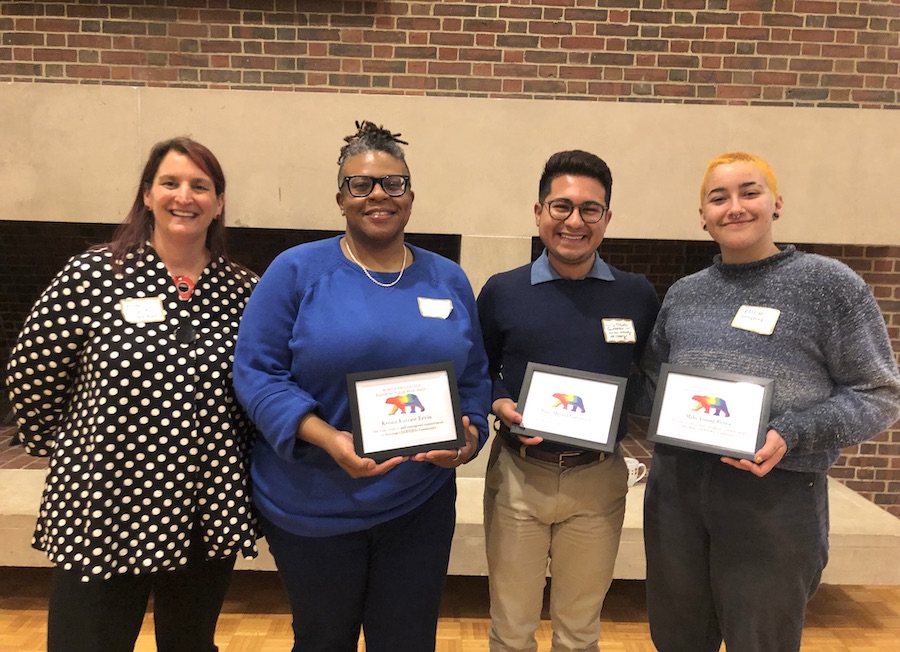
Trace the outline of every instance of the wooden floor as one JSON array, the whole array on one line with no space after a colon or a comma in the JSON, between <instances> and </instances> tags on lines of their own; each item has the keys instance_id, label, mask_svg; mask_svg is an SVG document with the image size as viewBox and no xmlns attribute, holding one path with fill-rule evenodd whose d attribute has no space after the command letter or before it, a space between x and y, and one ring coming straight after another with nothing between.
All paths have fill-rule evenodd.
<instances>
[{"instance_id":1,"label":"wooden floor","mask_svg":"<svg viewBox=\"0 0 900 652\"><path fill-rule=\"evenodd\" d=\"M822 652L875 652L900 649L900 587L823 586L810 606L802 650ZM219 623L217 642L221 652L284 652L291 648L290 613L275 573L256 573L244 571L236 574ZM45 649L47 595L49 573L47 569L0 568L0 652L37 652ZM485 578L451 577L445 593L438 633L437 652L486 652L489 627L487 585ZM642 582L616 580L604 605L601 646L604 651L640 652L653 650L648 631ZM152 617L148 615L136 648L137 652L153 652ZM541 652L549 650L550 622L543 620L538 635Z\"/></svg>"}]
</instances>

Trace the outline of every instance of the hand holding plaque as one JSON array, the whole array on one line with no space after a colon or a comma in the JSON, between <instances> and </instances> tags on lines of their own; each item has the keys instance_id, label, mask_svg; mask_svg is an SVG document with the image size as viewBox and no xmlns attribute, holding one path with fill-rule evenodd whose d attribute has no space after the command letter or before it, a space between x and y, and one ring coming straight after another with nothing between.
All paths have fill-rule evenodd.
<instances>
[{"instance_id":1,"label":"hand holding plaque","mask_svg":"<svg viewBox=\"0 0 900 652\"><path fill-rule=\"evenodd\" d=\"M774 380L743 375L725 373L677 365L663 364L648 430L648 440L678 447L707 452L731 458L752 460L765 441Z\"/></svg>"},{"instance_id":2,"label":"hand holding plaque","mask_svg":"<svg viewBox=\"0 0 900 652\"><path fill-rule=\"evenodd\" d=\"M513 434L529 437L539 436L547 441L568 444L578 448L609 452L614 450L627 382L626 378L597 374L548 365L528 362L517 409L523 416L522 425L516 424L509 429Z\"/></svg>"},{"instance_id":3,"label":"hand holding plaque","mask_svg":"<svg viewBox=\"0 0 900 652\"><path fill-rule=\"evenodd\" d=\"M354 444L357 455L378 461L439 449L460 449L467 445L463 426L456 377L452 362L448 362L352 374L347 375Z\"/></svg>"}]
</instances>

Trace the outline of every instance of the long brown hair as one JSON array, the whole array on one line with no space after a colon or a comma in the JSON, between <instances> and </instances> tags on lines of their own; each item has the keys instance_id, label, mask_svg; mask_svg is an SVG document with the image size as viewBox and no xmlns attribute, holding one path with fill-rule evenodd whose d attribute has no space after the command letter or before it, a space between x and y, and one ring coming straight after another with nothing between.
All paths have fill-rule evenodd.
<instances>
[{"instance_id":1,"label":"long brown hair","mask_svg":"<svg viewBox=\"0 0 900 652\"><path fill-rule=\"evenodd\" d=\"M174 151L187 157L212 180L217 198L225 192L226 180L220 164L211 151L203 145L187 137L176 137L156 144L152 149L143 170L132 207L123 223L116 229L110 242L91 248L111 251L113 268L117 271L122 270L125 258L141 249L152 236L154 227L153 213L145 206L144 193L151 188L161 162L170 151ZM213 260L220 257L230 264L226 247L225 210L224 205L218 220L213 220L207 230L206 245Z\"/></svg>"}]
</instances>

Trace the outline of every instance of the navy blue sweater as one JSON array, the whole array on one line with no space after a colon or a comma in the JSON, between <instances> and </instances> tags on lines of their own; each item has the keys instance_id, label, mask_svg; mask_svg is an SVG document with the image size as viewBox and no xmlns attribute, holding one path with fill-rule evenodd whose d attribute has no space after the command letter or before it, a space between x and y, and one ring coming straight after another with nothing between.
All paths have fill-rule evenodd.
<instances>
[{"instance_id":1,"label":"navy blue sweater","mask_svg":"<svg viewBox=\"0 0 900 652\"><path fill-rule=\"evenodd\" d=\"M614 281L590 277L578 280L558 279L531 285L532 263L491 277L478 297L478 310L488 356L493 392L492 400L508 397L517 402L528 361L628 378L634 364L638 362L659 308L659 301L653 287L644 276L625 272L606 265ZM637 337L634 344L605 342L601 320L606 318L632 319ZM626 419L621 420L618 436L619 441L626 432ZM545 441L539 447L556 450L559 446Z\"/></svg>"}]
</instances>

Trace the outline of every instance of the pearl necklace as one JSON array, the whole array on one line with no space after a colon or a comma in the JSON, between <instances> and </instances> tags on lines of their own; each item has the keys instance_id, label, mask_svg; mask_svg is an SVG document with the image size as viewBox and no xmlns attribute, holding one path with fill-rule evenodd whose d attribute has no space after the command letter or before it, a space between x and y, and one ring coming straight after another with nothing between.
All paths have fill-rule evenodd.
<instances>
[{"instance_id":1,"label":"pearl necklace","mask_svg":"<svg viewBox=\"0 0 900 652\"><path fill-rule=\"evenodd\" d=\"M372 276L368 270L364 267L356 257L350 247L349 242L345 237L344 243L351 258L362 270L368 279L372 282L381 287L388 288L397 284L401 279L404 273L407 259L407 247L403 244L404 254L400 272L396 279L389 283L385 283L381 282Z\"/></svg>"}]
</instances>

